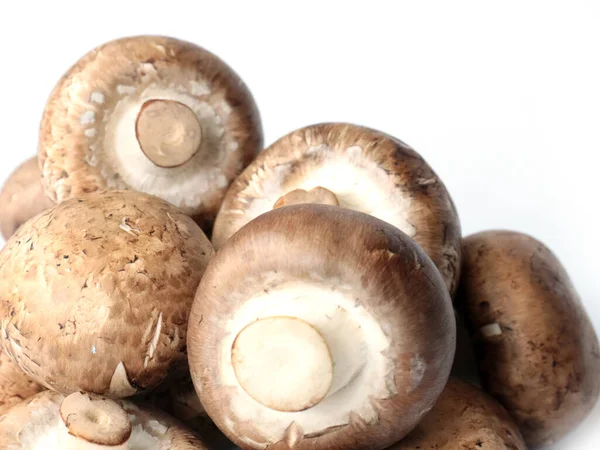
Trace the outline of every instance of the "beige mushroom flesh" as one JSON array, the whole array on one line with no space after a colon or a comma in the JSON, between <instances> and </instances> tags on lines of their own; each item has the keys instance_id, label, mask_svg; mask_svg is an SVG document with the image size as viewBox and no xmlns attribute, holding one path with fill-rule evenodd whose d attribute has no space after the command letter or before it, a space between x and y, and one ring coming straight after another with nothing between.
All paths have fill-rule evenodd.
<instances>
[{"instance_id":1,"label":"beige mushroom flesh","mask_svg":"<svg viewBox=\"0 0 600 450\"><path fill-rule=\"evenodd\" d=\"M101 396L78 392L65 396L55 392L45 391L15 406L0 418L0 448L14 450L176 450L210 449L199 436L163 412L124 400L112 400Z\"/></svg>"},{"instance_id":2,"label":"beige mushroom flesh","mask_svg":"<svg viewBox=\"0 0 600 450\"><path fill-rule=\"evenodd\" d=\"M48 195L56 202L98 190L116 190L129 189L154 195L175 205L204 225L211 225L229 185L262 147L262 131L259 115L252 96L238 75L227 65L213 54L193 44L167 37L151 36L136 36L108 42L88 53L71 68L55 87L46 106L41 126L39 149L44 185Z\"/></svg>"},{"instance_id":3,"label":"beige mushroom flesh","mask_svg":"<svg viewBox=\"0 0 600 450\"><path fill-rule=\"evenodd\" d=\"M297 130L279 140L262 152L231 185L215 222L212 239L213 244L217 250L241 227L261 214L281 206L300 203L318 203L336 205L371 215L399 228L420 245L440 270L450 292L454 293L460 274L460 223L454 204L442 181L422 157L406 144L384 133L356 125L338 123L316 125Z\"/></svg>"},{"instance_id":4,"label":"beige mushroom flesh","mask_svg":"<svg viewBox=\"0 0 600 450\"><path fill-rule=\"evenodd\" d=\"M441 274L423 250L398 229L370 215L330 205L304 204L281 207L259 216L231 237L219 250L205 272L194 301L188 327L188 354L193 382L205 410L223 432L244 449L384 449L406 435L431 408L447 381L455 351L455 325L451 299Z\"/></svg>"},{"instance_id":5,"label":"beige mushroom flesh","mask_svg":"<svg viewBox=\"0 0 600 450\"><path fill-rule=\"evenodd\" d=\"M187 373L186 344L186 329L189 312L199 281L213 253L212 245L195 222L172 205L158 198L131 191L116 191L91 194L63 202L26 223L14 234L0 254L0 329L2 346L28 375L47 388L66 394L83 390L116 398L129 396L153 388L162 382Z\"/></svg>"},{"instance_id":6,"label":"beige mushroom flesh","mask_svg":"<svg viewBox=\"0 0 600 450\"><path fill-rule=\"evenodd\" d=\"M503 407L481 390L456 378L451 378L434 407L405 439L392 446L387 450L428 450L432 449L441 450L526 450L526 446L518 428Z\"/></svg>"},{"instance_id":7,"label":"beige mushroom flesh","mask_svg":"<svg viewBox=\"0 0 600 450\"><path fill-rule=\"evenodd\" d=\"M19 366L4 352L0 345L0 416L14 405L26 399L43 390L44 388L35 382L21 370Z\"/></svg>"},{"instance_id":8,"label":"beige mushroom flesh","mask_svg":"<svg viewBox=\"0 0 600 450\"><path fill-rule=\"evenodd\" d=\"M24 223L31 218L54 205L52 201L45 196L41 181L41 173L39 169L37 156L26 161L18 167L15 170L8 178L0 192L0 231L5 239L9 239L16 230Z\"/></svg>"},{"instance_id":9,"label":"beige mushroom flesh","mask_svg":"<svg viewBox=\"0 0 600 450\"><path fill-rule=\"evenodd\" d=\"M600 353L597 336L574 288L565 270L554 254L543 244L529 236L512 231L488 231L465 237L463 248L464 270L458 297L470 323L483 386L504 405L517 422L529 446L540 447L557 441L580 423L596 403L600 390Z\"/></svg>"}]
</instances>

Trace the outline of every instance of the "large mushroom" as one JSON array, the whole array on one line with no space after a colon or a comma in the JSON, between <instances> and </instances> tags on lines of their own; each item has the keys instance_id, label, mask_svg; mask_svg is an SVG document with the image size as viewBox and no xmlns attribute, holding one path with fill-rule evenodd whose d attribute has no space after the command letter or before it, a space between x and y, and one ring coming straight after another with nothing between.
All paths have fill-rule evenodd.
<instances>
[{"instance_id":1,"label":"large mushroom","mask_svg":"<svg viewBox=\"0 0 600 450\"><path fill-rule=\"evenodd\" d=\"M528 445L536 447L555 442L581 422L597 401L600 390L600 353L598 341L589 319L565 270L552 252L540 242L524 234L508 231L488 231L469 236L463 241L464 269L459 292L460 306L465 309L472 331L483 386L504 405L520 426Z\"/></svg>"},{"instance_id":2,"label":"large mushroom","mask_svg":"<svg viewBox=\"0 0 600 450\"><path fill-rule=\"evenodd\" d=\"M458 283L460 268L460 224L455 207L443 183L423 158L403 142L384 133L360 126L339 123L315 125L300 129L280 139L260 154L233 183L228 191L215 223L212 240L214 247L219 249L231 235L260 214L285 204L308 203L338 204L342 207L366 213L392 224L414 239L430 257L441 272L449 290L453 293Z\"/></svg>"},{"instance_id":3,"label":"large mushroom","mask_svg":"<svg viewBox=\"0 0 600 450\"><path fill-rule=\"evenodd\" d=\"M262 134L259 116L251 94L236 73L215 55L193 44L167 37L139 36L111 41L88 53L71 68L55 87L47 104L41 125L39 153L45 187L49 196L57 202L101 189L129 189L152 194L168 201L204 223L213 219L232 180L253 158L262 147Z\"/></svg>"},{"instance_id":4,"label":"large mushroom","mask_svg":"<svg viewBox=\"0 0 600 450\"><path fill-rule=\"evenodd\" d=\"M481 390L455 378L451 378L434 407L405 439L392 446L387 450L427 450L431 449L442 450L526 450L526 446L518 428L503 407Z\"/></svg>"},{"instance_id":5,"label":"large mushroom","mask_svg":"<svg viewBox=\"0 0 600 450\"><path fill-rule=\"evenodd\" d=\"M93 194L65 201L28 222L16 232L0 253L0 329L4 348L27 374L46 387L66 394L81 390L114 397L129 396L153 387L186 371L186 328L189 310L202 274L213 252L210 242L192 219L166 201L129 190Z\"/></svg>"},{"instance_id":6,"label":"large mushroom","mask_svg":"<svg viewBox=\"0 0 600 450\"><path fill-rule=\"evenodd\" d=\"M194 300L188 327L188 354L194 386L207 413L229 438L245 449L383 449L405 436L432 406L447 381L455 350L455 324L451 300L443 279L429 257L405 233L373 216L329 205L288 205L257 217L228 240L208 266Z\"/></svg>"},{"instance_id":7,"label":"large mushroom","mask_svg":"<svg viewBox=\"0 0 600 450\"><path fill-rule=\"evenodd\" d=\"M5 239L8 239L21 225L34 216L55 204L45 196L41 181L41 175L38 163L37 157L29 159L15 169L5 183L0 194L0 231Z\"/></svg>"},{"instance_id":8,"label":"large mushroom","mask_svg":"<svg viewBox=\"0 0 600 450\"><path fill-rule=\"evenodd\" d=\"M163 412L124 400L113 400L92 394L77 392L66 397L56 392L45 391L15 406L8 412L0 417L0 448L12 450L126 450L200 450L209 448L198 435Z\"/></svg>"},{"instance_id":9,"label":"large mushroom","mask_svg":"<svg viewBox=\"0 0 600 450\"><path fill-rule=\"evenodd\" d=\"M12 361L8 354L2 351L2 347L0 345L0 414L2 414L15 404L20 402L43 390L43 387L34 382L31 378L24 373L14 361Z\"/></svg>"}]
</instances>

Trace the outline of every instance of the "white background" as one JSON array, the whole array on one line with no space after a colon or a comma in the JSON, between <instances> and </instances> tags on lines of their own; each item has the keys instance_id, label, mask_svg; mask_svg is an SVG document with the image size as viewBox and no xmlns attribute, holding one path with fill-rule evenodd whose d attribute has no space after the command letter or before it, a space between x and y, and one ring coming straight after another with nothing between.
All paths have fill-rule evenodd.
<instances>
[{"instance_id":1,"label":"white background","mask_svg":"<svg viewBox=\"0 0 600 450\"><path fill-rule=\"evenodd\" d=\"M110 39L133 34L164 34L192 41L219 55L241 75L251 89L261 111L267 145L295 128L321 121L348 121L381 129L407 142L423 155L444 180L459 209L465 234L489 228L510 228L530 233L550 245L566 266L596 326L600 330L600 287L597 258L600 252L598 153L600 149L600 2L511 2L427 2L277 2L129 1L48 1L40 2L3 2L0 10L0 183L4 181L13 168L36 151L38 126L46 98L61 74L88 50ZM600 405L580 429L552 449L600 449Z\"/></svg>"}]
</instances>

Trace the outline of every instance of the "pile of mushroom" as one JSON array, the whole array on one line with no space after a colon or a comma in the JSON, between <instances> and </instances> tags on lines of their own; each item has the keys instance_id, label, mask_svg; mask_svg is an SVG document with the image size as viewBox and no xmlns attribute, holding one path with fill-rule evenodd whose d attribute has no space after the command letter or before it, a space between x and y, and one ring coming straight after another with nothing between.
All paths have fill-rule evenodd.
<instances>
[{"instance_id":1,"label":"pile of mushroom","mask_svg":"<svg viewBox=\"0 0 600 450\"><path fill-rule=\"evenodd\" d=\"M213 54L193 44L166 37L140 36L111 41L86 54L63 76L49 98L42 120L38 155L15 170L0 193L0 228L7 241L0 253L0 447L8 449L254 449L311 450L521 449L543 447L577 428L600 396L600 351L597 336L563 266L543 244L521 233L493 231L462 238L459 218L452 199L441 179L414 149L386 133L352 124L328 123L297 129L262 151L261 123L252 96L236 73Z\"/></svg>"}]
</instances>

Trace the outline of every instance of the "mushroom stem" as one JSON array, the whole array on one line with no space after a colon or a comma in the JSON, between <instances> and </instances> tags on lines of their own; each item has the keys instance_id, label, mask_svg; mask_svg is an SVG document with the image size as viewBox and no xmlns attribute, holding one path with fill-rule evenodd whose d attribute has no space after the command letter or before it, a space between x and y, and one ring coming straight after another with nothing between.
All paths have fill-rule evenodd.
<instances>
[{"instance_id":1,"label":"mushroom stem","mask_svg":"<svg viewBox=\"0 0 600 450\"><path fill-rule=\"evenodd\" d=\"M62 423L59 439L62 449L71 450L89 450L109 447L112 450L126 449L128 441L132 431L131 421L127 413L119 404L112 400L92 394L78 392L70 395L63 400L60 407L60 419Z\"/></svg>"},{"instance_id":2,"label":"mushroom stem","mask_svg":"<svg viewBox=\"0 0 600 450\"><path fill-rule=\"evenodd\" d=\"M198 152L202 139L202 130L196 114L185 104L170 100L148 100L142 106L136 120L136 134L138 142L142 151L155 165L165 168L179 167L189 161Z\"/></svg>"},{"instance_id":3,"label":"mushroom stem","mask_svg":"<svg viewBox=\"0 0 600 450\"><path fill-rule=\"evenodd\" d=\"M277 200L272 209L276 209L283 206L311 203L316 204L323 204L336 206L340 205L337 196L329 190L320 186L318 186L308 191L301 189L296 189L289 192Z\"/></svg>"},{"instance_id":4,"label":"mushroom stem","mask_svg":"<svg viewBox=\"0 0 600 450\"><path fill-rule=\"evenodd\" d=\"M240 384L249 395L261 404L277 411L294 412L305 410L317 404L327 396L333 381L333 359L327 343L322 335L310 324L300 319L292 317L268 317L254 322L242 329L235 339L232 349L232 362L236 376Z\"/></svg>"}]
</instances>

